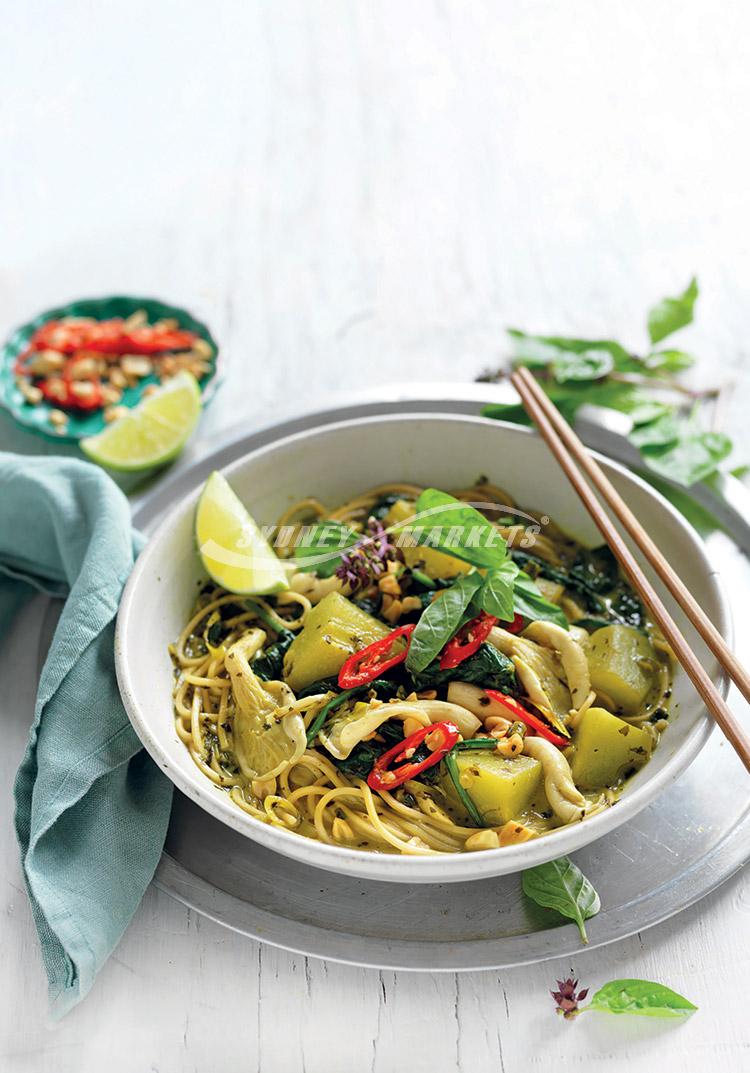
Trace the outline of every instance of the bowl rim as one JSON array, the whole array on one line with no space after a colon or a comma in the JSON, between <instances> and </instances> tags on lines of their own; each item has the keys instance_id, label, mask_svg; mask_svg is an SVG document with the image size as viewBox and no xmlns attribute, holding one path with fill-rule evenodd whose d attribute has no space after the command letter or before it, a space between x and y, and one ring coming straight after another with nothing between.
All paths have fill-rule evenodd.
<instances>
[{"instance_id":1,"label":"bowl rim","mask_svg":"<svg viewBox=\"0 0 750 1073\"><path fill-rule=\"evenodd\" d=\"M141 579L147 573L151 552L173 527L173 521L200 493L202 482L180 497L162 517L138 557L123 592L117 617L115 636L115 664L118 683L125 710L144 747L177 788L207 812L251 840L301 862L342 874L400 882L457 882L517 872L571 853L633 818L677 779L699 754L715 727L704 707L691 731L662 769L618 803L618 810L605 810L580 824L565 826L524 844L470 854L445 854L430 856L383 854L326 844L262 822L239 809L197 770L189 775L176 766L151 730L136 701L126 640ZM248 462L314 437L365 425L428 421L504 429L514 435L540 438L536 430L489 418L441 412L405 412L375 415L316 425L269 442L225 465L221 471L227 477ZM718 607L718 628L731 645L733 631L730 603L718 571L712 568L703 543L691 525L656 489L618 462L592 450L594 458L642 490L675 520L707 568L707 580L714 590ZM723 697L729 692L729 677L720 668L713 679Z\"/></svg>"}]
</instances>

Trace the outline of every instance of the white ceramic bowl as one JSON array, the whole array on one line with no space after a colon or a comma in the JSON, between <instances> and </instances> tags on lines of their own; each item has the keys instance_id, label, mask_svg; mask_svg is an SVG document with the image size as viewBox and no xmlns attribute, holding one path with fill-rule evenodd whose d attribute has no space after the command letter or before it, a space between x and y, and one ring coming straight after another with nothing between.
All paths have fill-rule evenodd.
<instances>
[{"instance_id":1,"label":"white ceramic bowl","mask_svg":"<svg viewBox=\"0 0 750 1073\"><path fill-rule=\"evenodd\" d=\"M712 729L703 706L681 668L674 682L673 718L650 762L631 780L617 805L587 820L519 846L490 851L430 857L383 855L329 846L262 823L243 812L199 772L174 730L171 699L173 675L167 647L183 629L203 575L193 539L193 518L199 487L165 518L138 559L123 596L117 624L116 665L122 697L134 727L152 757L177 787L215 817L268 848L321 868L372 879L413 882L459 881L518 871L573 851L629 821L661 792L695 759ZM472 484L481 473L505 489L523 507L545 511L569 533L591 546L602 540L543 442L531 431L497 422L463 416L402 414L349 421L294 435L246 455L223 472L258 522L271 523L291 502L311 494L332 505L382 482L399 479L449 489ZM600 458L608 475L722 632L729 629L729 612L716 575L698 537L677 512L649 486L619 466ZM693 645L705 655L707 670L723 690L727 687L717 666L660 585L656 585Z\"/></svg>"}]
</instances>

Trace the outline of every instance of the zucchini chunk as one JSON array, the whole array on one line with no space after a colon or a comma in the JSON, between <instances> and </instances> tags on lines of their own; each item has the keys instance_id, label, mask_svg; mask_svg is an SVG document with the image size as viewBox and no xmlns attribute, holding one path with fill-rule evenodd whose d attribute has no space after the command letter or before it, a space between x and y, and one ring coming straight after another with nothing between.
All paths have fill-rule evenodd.
<instances>
[{"instance_id":1,"label":"zucchini chunk","mask_svg":"<svg viewBox=\"0 0 750 1073\"><path fill-rule=\"evenodd\" d=\"M548 807L544 793L542 765L539 761L523 754L513 758L505 758L494 752L481 750L467 751L456 754L456 761L461 782L481 815L485 826L501 826L513 819L519 819L530 811L542 811ZM445 775L441 779L441 784L452 804L465 816L449 777Z\"/></svg>"},{"instance_id":2,"label":"zucchini chunk","mask_svg":"<svg viewBox=\"0 0 750 1073\"><path fill-rule=\"evenodd\" d=\"M648 731L631 725L601 708L591 707L582 716L574 735L574 750L571 762L571 770L576 785L583 789L597 789L615 785L628 769L641 767L650 756L652 741Z\"/></svg>"},{"instance_id":3,"label":"zucchini chunk","mask_svg":"<svg viewBox=\"0 0 750 1073\"><path fill-rule=\"evenodd\" d=\"M612 625L596 630L591 636L587 651L592 687L610 697L620 713L626 715L636 714L645 701L654 684L654 674L643 661L656 661L655 652L648 638L634 628L622 625Z\"/></svg>"},{"instance_id":4,"label":"zucchini chunk","mask_svg":"<svg viewBox=\"0 0 750 1073\"><path fill-rule=\"evenodd\" d=\"M284 658L284 680L296 693L318 680L336 676L346 659L355 652L388 635L391 629L356 606L338 592L330 592L308 614L304 627L291 644Z\"/></svg>"}]
</instances>

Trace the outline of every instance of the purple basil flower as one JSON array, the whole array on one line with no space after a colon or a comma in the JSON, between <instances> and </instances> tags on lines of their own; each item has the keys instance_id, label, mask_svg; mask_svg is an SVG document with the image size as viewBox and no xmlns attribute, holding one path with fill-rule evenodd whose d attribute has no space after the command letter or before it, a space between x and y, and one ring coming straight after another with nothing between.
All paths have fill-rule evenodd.
<instances>
[{"instance_id":1,"label":"purple basil flower","mask_svg":"<svg viewBox=\"0 0 750 1073\"><path fill-rule=\"evenodd\" d=\"M373 517L369 517L363 536L351 550L343 556L340 566L335 571L337 577L348 583L353 591L357 589L366 587L385 573L388 561L398 558L398 551L391 543L387 533L381 522Z\"/></svg>"}]
</instances>

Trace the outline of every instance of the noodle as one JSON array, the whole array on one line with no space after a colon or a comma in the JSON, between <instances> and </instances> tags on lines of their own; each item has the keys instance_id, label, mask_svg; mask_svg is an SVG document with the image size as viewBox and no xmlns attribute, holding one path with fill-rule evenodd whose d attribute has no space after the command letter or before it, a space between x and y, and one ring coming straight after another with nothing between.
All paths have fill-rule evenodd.
<instances>
[{"instance_id":1,"label":"noodle","mask_svg":"<svg viewBox=\"0 0 750 1073\"><path fill-rule=\"evenodd\" d=\"M226 658L233 645L241 640L246 660L266 655L279 638L300 633L318 601L331 591L350 591L333 577L324 584L312 574L293 575L291 588L272 597L239 597L207 583L190 618L170 650L176 673L173 697L175 730L200 771L239 808L259 821L332 845L420 856L461 852L478 827L467 826L441 782L410 779L395 789L374 791L363 778L348 773L318 739L286 764L264 766L266 771L279 771L275 778L253 778L243 769L242 754L235 736L238 702ZM527 530L522 511L507 525L516 505L506 491L484 479L474 487L455 491L456 498L475 505L505 538L510 548L531 549L536 560L562 570L572 563L579 547L545 518L545 533ZM403 499L412 504L423 489L410 483L389 481L330 510L313 496L291 505L277 521L277 529L313 519L342 522L360 533L377 505ZM653 688L637 712L621 716L629 725L646 730L655 747L671 690L670 654L659 634L650 625L646 628L656 654L654 660L647 659L643 668L653 675ZM288 719L307 729L339 694L326 683L298 698L284 685L266 729L285 725ZM613 714L619 712L613 698L603 689L592 687L579 707L571 705L564 719L572 733L595 703ZM561 824L549 808L516 818L534 837ZM621 784L584 794L586 816L592 816L616 802ZM586 615L577 597L552 584L561 593L559 604L572 620ZM417 699L437 696L435 688L416 693L404 689L398 699L415 704L444 703ZM424 710L415 707L411 726L430 722ZM381 583L364 594L384 599L390 590ZM272 697L274 682L259 681L268 699ZM388 706L365 701L388 719ZM336 708L345 713L361 696ZM367 736L383 742L379 727ZM395 710L390 725L405 717ZM494 727L508 722L495 716ZM563 677L557 685L568 688ZM492 731L501 737L505 729Z\"/></svg>"}]
</instances>

